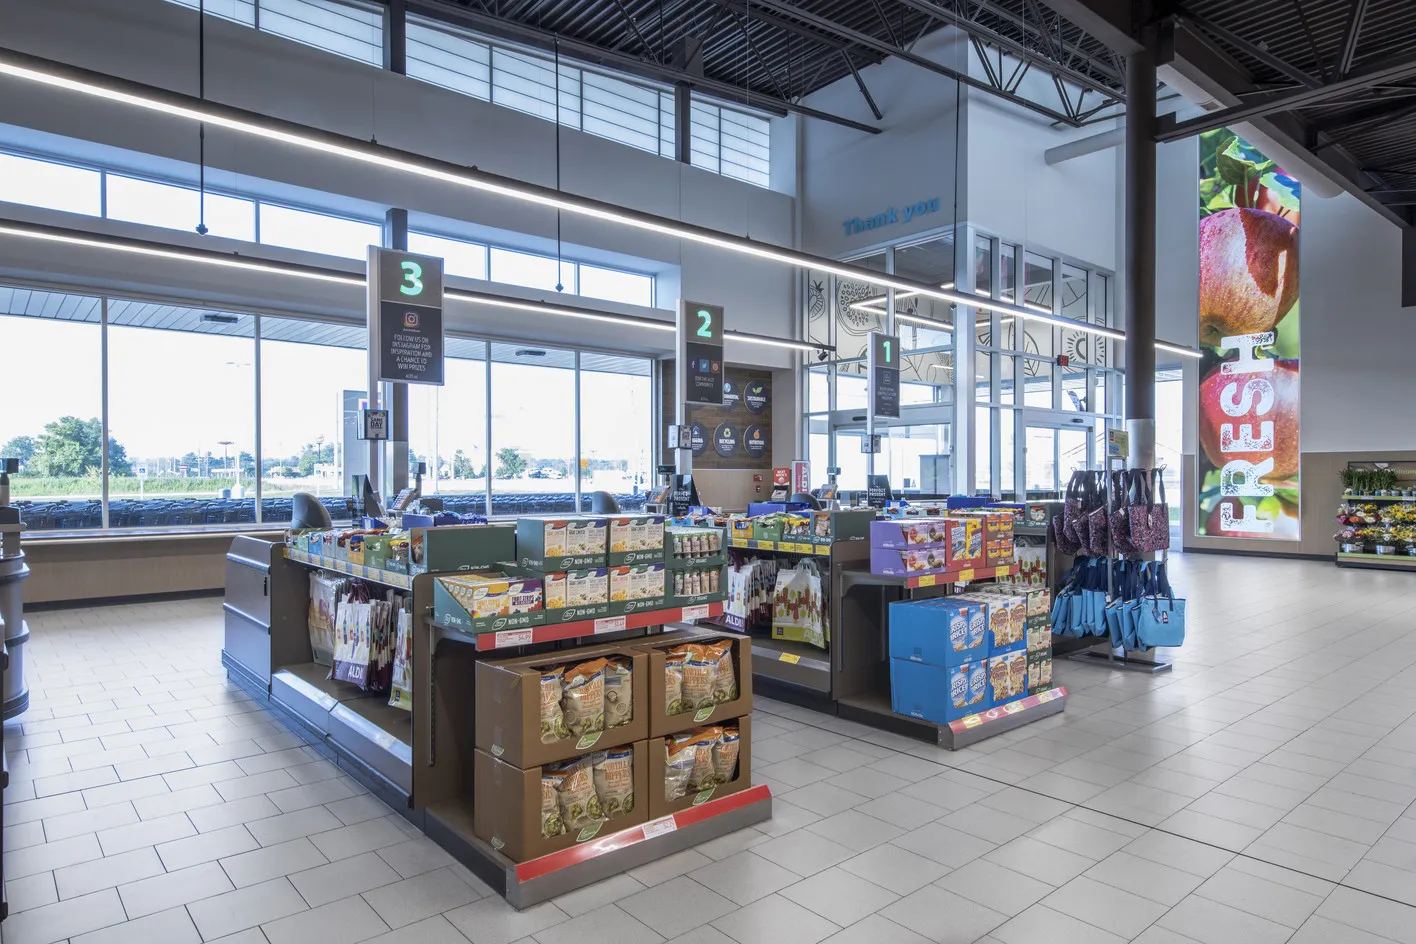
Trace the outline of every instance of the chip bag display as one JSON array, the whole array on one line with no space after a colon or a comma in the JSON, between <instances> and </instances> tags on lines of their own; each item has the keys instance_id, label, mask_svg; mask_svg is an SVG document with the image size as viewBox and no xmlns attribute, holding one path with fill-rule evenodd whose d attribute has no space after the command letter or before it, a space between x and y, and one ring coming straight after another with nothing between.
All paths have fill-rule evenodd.
<instances>
[{"instance_id":1,"label":"chip bag display","mask_svg":"<svg viewBox=\"0 0 1416 944\"><path fill-rule=\"evenodd\" d=\"M566 725L561 704L563 690L564 666L557 666L542 670L540 685L540 730L542 743L551 743L569 737L570 733Z\"/></svg>"},{"instance_id":2,"label":"chip bag display","mask_svg":"<svg viewBox=\"0 0 1416 944\"><path fill-rule=\"evenodd\" d=\"M543 772L541 779L541 835L546 838L553 838L562 834L565 828L559 805L559 787L565 778L564 774L557 772Z\"/></svg>"},{"instance_id":3,"label":"chip bag display","mask_svg":"<svg viewBox=\"0 0 1416 944\"><path fill-rule=\"evenodd\" d=\"M564 777L558 788L559 802L565 828L570 831L577 831L604 818L599 798L596 793L590 764L582 759L563 768Z\"/></svg>"},{"instance_id":4,"label":"chip bag display","mask_svg":"<svg viewBox=\"0 0 1416 944\"><path fill-rule=\"evenodd\" d=\"M632 811L634 807L633 778L633 748L625 747L592 755L593 778L595 790L603 815L607 818Z\"/></svg>"},{"instance_id":5,"label":"chip bag display","mask_svg":"<svg viewBox=\"0 0 1416 944\"><path fill-rule=\"evenodd\" d=\"M608 662L602 658L577 665L566 672L561 702L566 727L573 737L605 730L605 686L604 671Z\"/></svg>"},{"instance_id":6,"label":"chip bag display","mask_svg":"<svg viewBox=\"0 0 1416 944\"><path fill-rule=\"evenodd\" d=\"M712 761L715 784L723 784L731 782L736 776L737 761L741 741L740 732L737 727L723 727L721 737L712 745Z\"/></svg>"},{"instance_id":7,"label":"chip bag display","mask_svg":"<svg viewBox=\"0 0 1416 944\"><path fill-rule=\"evenodd\" d=\"M695 769L697 750L697 745L686 740L670 737L664 740L666 755L665 779L664 788L666 801L671 802L683 798L687 793L689 779Z\"/></svg>"},{"instance_id":8,"label":"chip bag display","mask_svg":"<svg viewBox=\"0 0 1416 944\"><path fill-rule=\"evenodd\" d=\"M624 658L613 657L606 660L606 666L604 670L604 727L608 729L628 723L633 720L632 687L632 672L630 660Z\"/></svg>"}]
</instances>

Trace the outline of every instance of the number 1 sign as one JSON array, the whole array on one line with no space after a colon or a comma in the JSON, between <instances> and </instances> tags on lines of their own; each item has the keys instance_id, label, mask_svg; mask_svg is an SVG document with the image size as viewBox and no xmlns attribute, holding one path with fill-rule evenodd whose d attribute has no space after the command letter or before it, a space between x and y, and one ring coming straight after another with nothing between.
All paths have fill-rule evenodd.
<instances>
[{"instance_id":1,"label":"number 1 sign","mask_svg":"<svg viewBox=\"0 0 1416 944\"><path fill-rule=\"evenodd\" d=\"M900 403L899 338L872 331L870 345L867 352L869 411L872 416L898 418L900 414Z\"/></svg>"}]
</instances>

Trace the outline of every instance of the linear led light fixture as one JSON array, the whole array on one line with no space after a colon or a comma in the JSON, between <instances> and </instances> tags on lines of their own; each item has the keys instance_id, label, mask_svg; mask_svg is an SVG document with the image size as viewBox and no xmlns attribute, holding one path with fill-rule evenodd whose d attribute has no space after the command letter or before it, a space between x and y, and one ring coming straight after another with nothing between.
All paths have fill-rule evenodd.
<instances>
[{"instance_id":1,"label":"linear led light fixture","mask_svg":"<svg viewBox=\"0 0 1416 944\"><path fill-rule=\"evenodd\" d=\"M1203 353L1195 349L1165 341L1157 341L1155 344L1156 349L1176 354L1195 359L1200 359Z\"/></svg>"},{"instance_id":2,"label":"linear led light fixture","mask_svg":"<svg viewBox=\"0 0 1416 944\"><path fill-rule=\"evenodd\" d=\"M804 269L816 269L840 276L972 307L978 304L977 296L902 279L858 267L630 209L401 150L159 88L0 47L0 74L195 122L203 123L301 148L609 222ZM988 308L1077 330L1123 340L1124 332L993 301Z\"/></svg>"},{"instance_id":3,"label":"linear led light fixture","mask_svg":"<svg viewBox=\"0 0 1416 944\"><path fill-rule=\"evenodd\" d=\"M0 49L0 74L290 145L587 217L598 219L800 268L808 268L970 307L978 304L975 296L908 280L685 223L435 159L217 103L7 49ZM993 303L993 309L1121 339L1122 332Z\"/></svg>"},{"instance_id":4,"label":"linear led light fixture","mask_svg":"<svg viewBox=\"0 0 1416 944\"><path fill-rule=\"evenodd\" d=\"M367 286L365 277L302 264L262 260L206 249L187 249L123 237L100 236L72 229L0 220L0 235L33 239L67 245L101 249L175 261L211 265L243 271L282 275L360 288ZM672 323L639 316L601 312L506 296L447 288L443 294L449 299L500 308L671 332L676 329ZM831 347L810 342L798 342L730 330L724 335L739 341L813 352L821 350L834 351Z\"/></svg>"}]
</instances>

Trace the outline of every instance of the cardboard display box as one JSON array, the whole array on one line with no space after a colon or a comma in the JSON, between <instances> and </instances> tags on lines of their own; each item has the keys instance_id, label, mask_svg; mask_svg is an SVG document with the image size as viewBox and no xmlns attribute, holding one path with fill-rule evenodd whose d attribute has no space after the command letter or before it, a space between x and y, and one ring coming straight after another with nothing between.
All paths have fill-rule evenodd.
<instances>
[{"instance_id":1,"label":"cardboard display box","mask_svg":"<svg viewBox=\"0 0 1416 944\"><path fill-rule=\"evenodd\" d=\"M612 567L660 562L666 559L665 520L663 515L623 515L606 517L608 532L608 564Z\"/></svg>"},{"instance_id":2,"label":"cardboard display box","mask_svg":"<svg viewBox=\"0 0 1416 944\"><path fill-rule=\"evenodd\" d=\"M650 751L646 740L632 743L634 768L633 809L591 826L551 838L544 837L541 832L542 766L520 769L479 749L474 751L474 834L514 861L523 862L645 822L648 817L646 802Z\"/></svg>"},{"instance_id":3,"label":"cardboard display box","mask_svg":"<svg viewBox=\"0 0 1416 944\"><path fill-rule=\"evenodd\" d=\"M872 547L896 549L911 549L929 545L941 545L947 543L949 536L948 530L950 522L948 518L912 518L908 519L878 520L870 522L870 543Z\"/></svg>"},{"instance_id":4,"label":"cardboard display box","mask_svg":"<svg viewBox=\"0 0 1416 944\"><path fill-rule=\"evenodd\" d=\"M647 652L629 647L603 646L526 657L478 660L475 670L475 747L519 768L571 759L611 744L622 744L647 738L649 727L649 687L652 679ZM596 732L545 743L540 738L540 682L542 669L560 665L570 668L579 663L614 655L631 660L632 719L627 723Z\"/></svg>"},{"instance_id":5,"label":"cardboard display box","mask_svg":"<svg viewBox=\"0 0 1416 944\"><path fill-rule=\"evenodd\" d=\"M651 637L637 644L648 656L649 737L657 737L677 733L691 728L723 723L727 719L743 716L752 712L752 662L750 637L735 634L706 631L689 631ZM730 654L739 689L739 698L672 715L668 713L665 667L667 653L686 642L711 643L727 639L733 643Z\"/></svg>"},{"instance_id":6,"label":"cardboard display box","mask_svg":"<svg viewBox=\"0 0 1416 944\"><path fill-rule=\"evenodd\" d=\"M609 519L588 517L554 518L523 517L516 521L516 560L520 567L542 572L552 572L587 568L598 569L607 567Z\"/></svg>"},{"instance_id":7,"label":"cardboard display box","mask_svg":"<svg viewBox=\"0 0 1416 944\"><path fill-rule=\"evenodd\" d=\"M713 721L717 725L736 725L741 733L736 775L733 780L671 801L666 798L665 780L667 755L664 737L651 737L648 743L648 816L652 819L678 812L711 800L737 793L751 786L751 749L750 716ZM711 726L704 724L689 727L694 728Z\"/></svg>"},{"instance_id":8,"label":"cardboard display box","mask_svg":"<svg viewBox=\"0 0 1416 944\"><path fill-rule=\"evenodd\" d=\"M415 574L487 569L514 556L516 545L516 529L509 524L490 524L486 525L464 525L413 529L409 531L410 547L409 573Z\"/></svg>"},{"instance_id":9,"label":"cardboard display box","mask_svg":"<svg viewBox=\"0 0 1416 944\"><path fill-rule=\"evenodd\" d=\"M897 601L889 604L888 642L890 658L943 666L955 666L987 657L990 643L987 606L946 597L909 601Z\"/></svg>"},{"instance_id":10,"label":"cardboard display box","mask_svg":"<svg viewBox=\"0 0 1416 944\"><path fill-rule=\"evenodd\" d=\"M993 705L988 658L952 666L939 666L899 659L890 659L891 698L892 710L896 713L942 724L987 710Z\"/></svg>"},{"instance_id":11,"label":"cardboard display box","mask_svg":"<svg viewBox=\"0 0 1416 944\"><path fill-rule=\"evenodd\" d=\"M434 621L443 626L474 634L539 626L543 624L545 617L542 598L542 580L534 577L507 576L498 571L463 575L457 574L436 578L434 582L433 607ZM469 586L475 582L481 586Z\"/></svg>"}]
</instances>

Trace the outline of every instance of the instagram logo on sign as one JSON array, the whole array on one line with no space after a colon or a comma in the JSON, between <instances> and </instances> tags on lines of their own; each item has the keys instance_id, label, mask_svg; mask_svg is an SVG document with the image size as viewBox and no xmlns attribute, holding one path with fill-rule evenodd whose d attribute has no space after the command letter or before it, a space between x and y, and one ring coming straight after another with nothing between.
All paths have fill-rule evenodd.
<instances>
[{"instance_id":1,"label":"instagram logo on sign","mask_svg":"<svg viewBox=\"0 0 1416 944\"><path fill-rule=\"evenodd\" d=\"M405 311L402 318L403 326L408 329L418 329L420 322L419 313L412 311Z\"/></svg>"}]
</instances>

